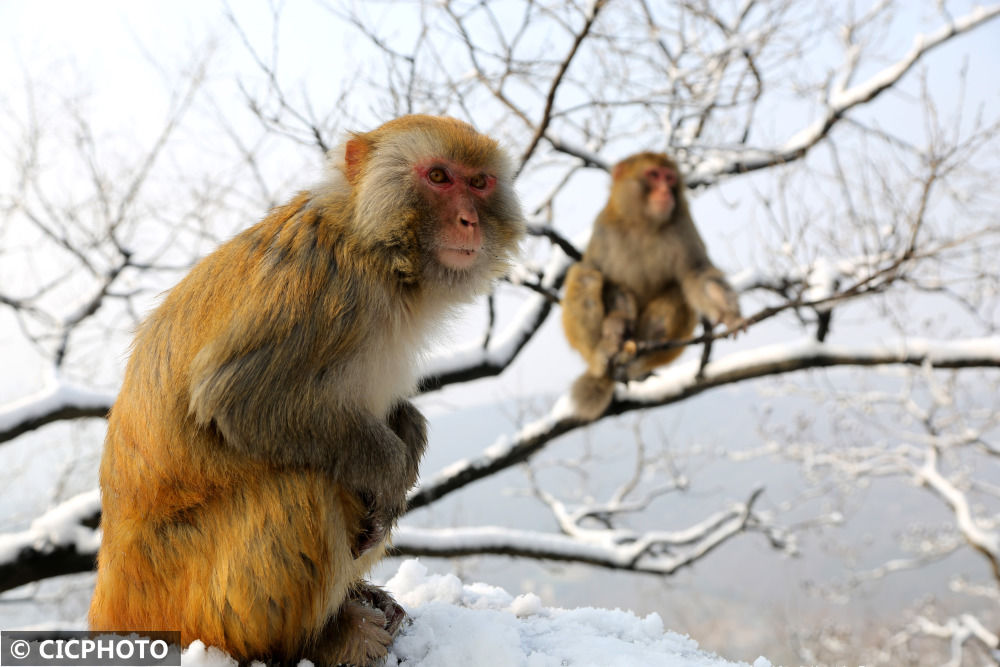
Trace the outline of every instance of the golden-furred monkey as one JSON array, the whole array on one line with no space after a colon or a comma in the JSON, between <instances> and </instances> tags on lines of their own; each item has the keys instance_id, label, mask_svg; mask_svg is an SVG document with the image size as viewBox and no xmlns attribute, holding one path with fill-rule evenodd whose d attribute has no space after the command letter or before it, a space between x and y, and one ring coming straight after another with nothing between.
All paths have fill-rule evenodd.
<instances>
[{"instance_id":1,"label":"golden-furred monkey","mask_svg":"<svg viewBox=\"0 0 1000 667\"><path fill-rule=\"evenodd\" d=\"M370 132L353 134L332 155L327 180L281 206L197 264L139 329L120 394L111 411L101 471L103 539L89 623L96 630L181 630L184 645L198 638L244 661L373 664L385 655L405 613L389 595L361 578L383 554L389 529L404 510L426 442L425 420L408 399L415 388L417 360L428 334L454 305L482 293L504 272L522 234L523 220L512 186L512 166L496 142L455 119L415 115L396 119Z\"/></svg>"}]
</instances>

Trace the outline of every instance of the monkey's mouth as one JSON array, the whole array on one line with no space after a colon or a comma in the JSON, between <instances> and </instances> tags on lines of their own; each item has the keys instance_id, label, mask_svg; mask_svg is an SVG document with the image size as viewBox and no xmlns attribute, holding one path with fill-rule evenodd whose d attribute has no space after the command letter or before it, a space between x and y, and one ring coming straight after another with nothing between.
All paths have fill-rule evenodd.
<instances>
[{"instance_id":1,"label":"monkey's mouth","mask_svg":"<svg viewBox=\"0 0 1000 667\"><path fill-rule=\"evenodd\" d=\"M479 253L479 249L466 247L445 247L439 248L438 253L439 260L447 267L455 269L464 269L468 268L474 264Z\"/></svg>"},{"instance_id":2,"label":"monkey's mouth","mask_svg":"<svg viewBox=\"0 0 1000 667\"><path fill-rule=\"evenodd\" d=\"M659 208L665 208L674 204L674 198L672 193L668 188L661 191L654 191L650 194L649 199L651 203Z\"/></svg>"},{"instance_id":3,"label":"monkey's mouth","mask_svg":"<svg viewBox=\"0 0 1000 667\"><path fill-rule=\"evenodd\" d=\"M663 192L654 192L649 196L648 205L650 212L655 216L667 216L672 213L675 203L674 197L670 191L667 190Z\"/></svg>"}]
</instances>

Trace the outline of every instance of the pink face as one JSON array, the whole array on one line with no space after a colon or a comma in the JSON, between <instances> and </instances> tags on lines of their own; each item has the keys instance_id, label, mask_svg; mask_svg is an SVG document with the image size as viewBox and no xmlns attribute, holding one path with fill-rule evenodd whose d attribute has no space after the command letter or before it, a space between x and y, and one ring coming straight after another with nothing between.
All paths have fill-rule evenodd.
<instances>
[{"instance_id":1,"label":"pink face","mask_svg":"<svg viewBox=\"0 0 1000 667\"><path fill-rule=\"evenodd\" d=\"M496 184L495 176L446 159L430 159L417 164L415 168L421 189L427 194L434 210L439 212L441 226L437 254L438 260L447 267L462 270L473 265L482 249L483 241L478 208L494 189Z\"/></svg>"},{"instance_id":2,"label":"pink face","mask_svg":"<svg viewBox=\"0 0 1000 667\"><path fill-rule=\"evenodd\" d=\"M666 165L648 168L643 175L648 188L648 198L647 203L650 213L657 217L669 215L672 211L675 204L672 189L677 185L678 179L676 171Z\"/></svg>"}]
</instances>

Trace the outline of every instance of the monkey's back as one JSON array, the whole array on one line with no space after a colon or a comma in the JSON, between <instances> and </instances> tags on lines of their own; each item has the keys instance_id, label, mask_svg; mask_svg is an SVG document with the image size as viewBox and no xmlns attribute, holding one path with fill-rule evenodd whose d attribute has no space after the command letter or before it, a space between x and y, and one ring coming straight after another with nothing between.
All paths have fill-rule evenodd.
<instances>
[{"instance_id":1,"label":"monkey's back","mask_svg":"<svg viewBox=\"0 0 1000 667\"><path fill-rule=\"evenodd\" d=\"M335 262L298 263L296 279L281 283L280 271L294 261L295 239L268 244L275 236L294 232L282 224L302 211L304 194L206 257L169 294L138 331L119 395L110 413L100 472L103 534L96 587L89 617L94 630L181 630L184 645L197 638L240 656L296 657L303 647L303 631L321 628L356 577L355 567L368 567L382 555L382 546L355 560L343 535L356 532L363 509L356 497L317 471L283 468L227 446L216 428L199 426L191 410L191 369L205 349L220 339L244 352L264 344L259 333L281 340L293 336L304 327L317 327L317 301L334 283ZM350 312L342 307L322 312L328 326L321 353L351 357L345 350L363 345ZM256 291L261 274L268 274L273 289ZM301 359L286 358L288 374L301 369ZM226 270L239 262L249 265L248 272ZM251 394L250 387L235 383L233 392ZM262 307L249 308L253 299L266 300ZM343 564L357 563L347 572ZM296 353L315 354L310 348Z\"/></svg>"}]
</instances>

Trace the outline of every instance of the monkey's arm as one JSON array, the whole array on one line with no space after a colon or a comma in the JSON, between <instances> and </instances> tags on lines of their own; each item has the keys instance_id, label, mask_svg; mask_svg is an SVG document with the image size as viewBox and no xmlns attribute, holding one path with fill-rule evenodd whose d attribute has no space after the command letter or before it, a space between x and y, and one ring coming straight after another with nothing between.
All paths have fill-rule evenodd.
<instances>
[{"instance_id":1,"label":"monkey's arm","mask_svg":"<svg viewBox=\"0 0 1000 667\"><path fill-rule=\"evenodd\" d=\"M348 379L339 379L337 366L327 369L306 354L315 340L290 340L263 326L252 333L246 331L242 339L232 335L223 336L202 347L191 364L189 412L200 427L216 430L225 446L250 457L284 466L318 469L356 493L371 508L377 521L387 526L405 509L405 494L416 480L419 458L426 444L426 428L422 416L405 400L392 408L384 420L352 400L355 389ZM286 330L293 337L315 327L302 321ZM337 325L330 325L325 333L335 340Z\"/></svg>"},{"instance_id":2,"label":"monkey's arm","mask_svg":"<svg viewBox=\"0 0 1000 667\"><path fill-rule=\"evenodd\" d=\"M681 288L688 303L698 312L706 317L714 324L722 323L731 330L744 328L745 323L740 310L738 298L723 275L706 257L693 264L685 274L681 281Z\"/></svg>"}]
</instances>

